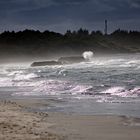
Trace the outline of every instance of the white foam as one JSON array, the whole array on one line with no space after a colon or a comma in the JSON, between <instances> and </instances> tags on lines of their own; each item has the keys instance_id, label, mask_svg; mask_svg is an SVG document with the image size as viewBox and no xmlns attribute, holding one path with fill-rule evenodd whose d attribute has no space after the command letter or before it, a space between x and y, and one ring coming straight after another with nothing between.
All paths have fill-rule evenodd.
<instances>
[{"instance_id":1,"label":"white foam","mask_svg":"<svg viewBox=\"0 0 140 140\"><path fill-rule=\"evenodd\" d=\"M14 80L20 81L21 80L28 80L39 77L37 75L33 73L27 74L18 74L20 73L16 74Z\"/></svg>"},{"instance_id":2,"label":"white foam","mask_svg":"<svg viewBox=\"0 0 140 140\"><path fill-rule=\"evenodd\" d=\"M105 93L105 94L109 93L114 94L119 93L125 90L125 87L112 87L100 93Z\"/></svg>"},{"instance_id":3,"label":"white foam","mask_svg":"<svg viewBox=\"0 0 140 140\"><path fill-rule=\"evenodd\" d=\"M96 100L96 102L101 103L108 103L109 101L106 97L102 97L102 98Z\"/></svg>"},{"instance_id":4,"label":"white foam","mask_svg":"<svg viewBox=\"0 0 140 140\"><path fill-rule=\"evenodd\" d=\"M37 95L35 96L50 95L55 95L68 94L77 95L86 94L86 93L88 94L90 89L93 87L91 86L80 85L72 83L66 81L54 80L43 80L45 81L33 82L19 82L15 85L18 86L32 86L32 88L31 92L27 92L26 94L22 92L20 94L20 92L12 95L19 95L24 96L24 95L28 96L32 96Z\"/></svg>"},{"instance_id":5,"label":"white foam","mask_svg":"<svg viewBox=\"0 0 140 140\"><path fill-rule=\"evenodd\" d=\"M136 87L130 91L133 93L134 94L140 95L140 87Z\"/></svg>"},{"instance_id":6,"label":"white foam","mask_svg":"<svg viewBox=\"0 0 140 140\"><path fill-rule=\"evenodd\" d=\"M13 86L13 83L11 79L10 78L2 77L4 78L0 78L0 87L9 87Z\"/></svg>"},{"instance_id":7,"label":"white foam","mask_svg":"<svg viewBox=\"0 0 140 140\"><path fill-rule=\"evenodd\" d=\"M33 92L39 92L41 95L45 93L47 95L54 95L62 93L70 88L70 86L68 82L56 80L48 80L46 81L42 81L38 83L37 84L35 88L34 87Z\"/></svg>"},{"instance_id":8,"label":"white foam","mask_svg":"<svg viewBox=\"0 0 140 140\"><path fill-rule=\"evenodd\" d=\"M0 66L0 74L8 74L8 71L2 67L2 69Z\"/></svg>"},{"instance_id":9,"label":"white foam","mask_svg":"<svg viewBox=\"0 0 140 140\"><path fill-rule=\"evenodd\" d=\"M86 94L91 88L92 90L92 86L88 86L80 85L76 85L75 87L70 90L70 93L71 91L72 95L75 95L79 93L82 94Z\"/></svg>"},{"instance_id":10,"label":"white foam","mask_svg":"<svg viewBox=\"0 0 140 140\"><path fill-rule=\"evenodd\" d=\"M101 93L105 94L109 94L108 93L113 96L128 97L136 97L140 96L140 87L136 87L132 89L127 89L124 87L112 87L106 90L101 92Z\"/></svg>"},{"instance_id":11,"label":"white foam","mask_svg":"<svg viewBox=\"0 0 140 140\"><path fill-rule=\"evenodd\" d=\"M12 76L16 75L23 74L23 71L13 71L9 73L8 76Z\"/></svg>"},{"instance_id":12,"label":"white foam","mask_svg":"<svg viewBox=\"0 0 140 140\"><path fill-rule=\"evenodd\" d=\"M19 81L17 82L13 82L13 86L18 87L32 87L36 86L36 82L23 81Z\"/></svg>"},{"instance_id":13,"label":"white foam","mask_svg":"<svg viewBox=\"0 0 140 140\"><path fill-rule=\"evenodd\" d=\"M12 96L37 96L37 94L32 92L15 92L17 93L13 93Z\"/></svg>"},{"instance_id":14,"label":"white foam","mask_svg":"<svg viewBox=\"0 0 140 140\"><path fill-rule=\"evenodd\" d=\"M92 60L93 56L93 52L91 51L86 51L82 54L85 60Z\"/></svg>"}]
</instances>

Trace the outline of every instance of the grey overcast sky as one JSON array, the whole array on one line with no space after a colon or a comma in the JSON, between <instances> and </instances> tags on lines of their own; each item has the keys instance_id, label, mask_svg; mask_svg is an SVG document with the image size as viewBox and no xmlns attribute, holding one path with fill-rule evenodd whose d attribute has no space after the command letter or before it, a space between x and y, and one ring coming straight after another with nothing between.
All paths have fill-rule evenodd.
<instances>
[{"instance_id":1,"label":"grey overcast sky","mask_svg":"<svg viewBox=\"0 0 140 140\"><path fill-rule=\"evenodd\" d=\"M13 30L17 31L27 29L25 28L44 31L45 30L52 30L58 32L64 32L68 29L75 30L79 29L80 27L85 28L90 30L99 30L104 31L104 20L107 19L109 26L109 31L111 32L116 29L121 28L121 29L136 30L140 30L140 0L0 0L0 32L3 32L5 30Z\"/></svg>"}]
</instances>

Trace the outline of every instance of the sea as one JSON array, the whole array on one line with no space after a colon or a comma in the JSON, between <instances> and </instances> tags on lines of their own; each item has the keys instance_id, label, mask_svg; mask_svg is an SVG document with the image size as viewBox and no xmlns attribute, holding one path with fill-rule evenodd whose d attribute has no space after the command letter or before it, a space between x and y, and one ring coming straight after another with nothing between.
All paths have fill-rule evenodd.
<instances>
[{"instance_id":1,"label":"sea","mask_svg":"<svg viewBox=\"0 0 140 140\"><path fill-rule=\"evenodd\" d=\"M90 61L66 65L53 66L31 67L30 64L13 64L0 65L0 99L39 99L41 99L37 101L45 100L46 101L54 101L47 106L42 106L37 110L48 112L55 112L70 113L88 115L124 115L129 116L140 117L140 54L139 53L135 54L116 54L103 56L94 56Z\"/></svg>"}]
</instances>

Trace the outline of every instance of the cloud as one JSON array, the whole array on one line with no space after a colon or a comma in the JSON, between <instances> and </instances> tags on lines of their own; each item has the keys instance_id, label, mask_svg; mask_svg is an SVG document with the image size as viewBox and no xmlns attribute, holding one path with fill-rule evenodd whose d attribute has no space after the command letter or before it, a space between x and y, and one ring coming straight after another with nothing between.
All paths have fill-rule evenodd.
<instances>
[{"instance_id":1,"label":"cloud","mask_svg":"<svg viewBox=\"0 0 140 140\"><path fill-rule=\"evenodd\" d=\"M140 1L138 0L1 0L0 3L0 26L5 28L10 26L12 29L12 25L14 25L14 27L18 27L19 30L20 27L37 27L41 29L43 29L47 27L56 29L56 31L58 27L61 30L71 27L71 28L75 28L83 26L85 26L85 28L94 28L96 23L97 24L101 26L102 26L104 19L108 19L111 23L112 22L126 23L127 21L140 21ZM130 22L131 26L130 27L134 27L135 29L135 22L131 22Z\"/></svg>"}]
</instances>

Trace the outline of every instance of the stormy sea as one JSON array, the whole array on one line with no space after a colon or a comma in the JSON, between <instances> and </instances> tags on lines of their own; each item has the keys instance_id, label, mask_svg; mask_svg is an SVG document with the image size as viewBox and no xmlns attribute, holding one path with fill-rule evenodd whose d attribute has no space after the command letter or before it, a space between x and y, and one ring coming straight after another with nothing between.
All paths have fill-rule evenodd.
<instances>
[{"instance_id":1,"label":"stormy sea","mask_svg":"<svg viewBox=\"0 0 140 140\"><path fill-rule=\"evenodd\" d=\"M0 67L0 98L3 99L37 99L48 100L55 101L48 106L42 106L38 109L41 111L52 111L68 113L104 115L104 114L119 115L124 115L131 116L140 117L140 54L113 54L115 55L101 56L94 56L90 61L73 64L60 65L56 66L52 66L32 67L28 64L2 65Z\"/></svg>"}]
</instances>

